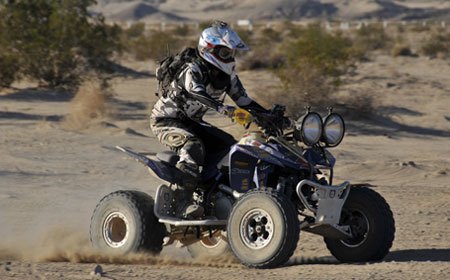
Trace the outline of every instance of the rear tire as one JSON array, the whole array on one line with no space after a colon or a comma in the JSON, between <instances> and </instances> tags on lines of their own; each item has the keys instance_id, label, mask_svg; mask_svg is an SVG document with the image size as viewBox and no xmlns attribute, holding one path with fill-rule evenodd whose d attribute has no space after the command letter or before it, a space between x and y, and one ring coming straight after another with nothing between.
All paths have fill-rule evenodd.
<instances>
[{"instance_id":1,"label":"rear tire","mask_svg":"<svg viewBox=\"0 0 450 280\"><path fill-rule=\"evenodd\" d=\"M235 204L229 217L227 228L227 236L231 249L234 254L244 265L254 268L270 268L280 266L287 262L292 255L297 245L300 230L299 226L299 222L296 210L293 204L288 198L272 189L256 189L248 192Z\"/></svg>"},{"instance_id":2,"label":"rear tire","mask_svg":"<svg viewBox=\"0 0 450 280\"><path fill-rule=\"evenodd\" d=\"M333 256L341 262L370 262L382 260L388 253L392 245L395 234L395 224L392 211L383 197L373 190L366 187L353 187L343 207L341 218L341 225L350 225L352 233L357 235L351 239L343 240L324 238L327 247Z\"/></svg>"},{"instance_id":3,"label":"rear tire","mask_svg":"<svg viewBox=\"0 0 450 280\"><path fill-rule=\"evenodd\" d=\"M187 245L187 249L190 254L193 258L202 257L218 257L229 254L231 252L228 243L224 238L220 236L216 237L212 237L206 236L199 241L188 246Z\"/></svg>"},{"instance_id":4,"label":"rear tire","mask_svg":"<svg viewBox=\"0 0 450 280\"><path fill-rule=\"evenodd\" d=\"M159 223L153 212L154 202L152 198L148 194L137 191L116 191L104 197L98 204L91 218L90 233L91 242L94 248L107 252L120 253L124 254L134 252L143 251L158 254L162 249L163 239L166 233L164 225Z\"/></svg>"}]
</instances>

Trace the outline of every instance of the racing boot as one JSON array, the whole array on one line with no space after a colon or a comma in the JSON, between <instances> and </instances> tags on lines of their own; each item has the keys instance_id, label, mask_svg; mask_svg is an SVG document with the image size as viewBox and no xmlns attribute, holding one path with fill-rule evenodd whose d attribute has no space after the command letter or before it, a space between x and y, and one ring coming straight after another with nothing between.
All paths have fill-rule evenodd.
<instances>
[{"instance_id":1,"label":"racing boot","mask_svg":"<svg viewBox=\"0 0 450 280\"><path fill-rule=\"evenodd\" d=\"M185 193L180 196L179 204L182 205L181 213L181 217L187 219L195 218L199 218L203 216L204 212L203 207L199 205L194 203L193 198L193 192L196 188L200 180L200 174L198 165L189 162L181 161L176 164L176 167L183 173L182 186L179 190Z\"/></svg>"},{"instance_id":2,"label":"racing boot","mask_svg":"<svg viewBox=\"0 0 450 280\"><path fill-rule=\"evenodd\" d=\"M184 161L179 161L176 165L177 169L181 171L183 173L182 184L185 189L191 191L195 190L200 180L200 176L199 169L198 165Z\"/></svg>"},{"instance_id":3,"label":"racing boot","mask_svg":"<svg viewBox=\"0 0 450 280\"><path fill-rule=\"evenodd\" d=\"M181 213L182 213L182 218L187 219L197 219L203 217L204 213L204 208L201 206L194 203L190 203L186 205L185 206Z\"/></svg>"},{"instance_id":4,"label":"racing boot","mask_svg":"<svg viewBox=\"0 0 450 280\"><path fill-rule=\"evenodd\" d=\"M195 203L193 199L193 192L180 187L176 190L176 195L175 199L177 207L176 206L177 212L177 217L184 219L197 219L203 217L204 213L203 207Z\"/></svg>"}]
</instances>

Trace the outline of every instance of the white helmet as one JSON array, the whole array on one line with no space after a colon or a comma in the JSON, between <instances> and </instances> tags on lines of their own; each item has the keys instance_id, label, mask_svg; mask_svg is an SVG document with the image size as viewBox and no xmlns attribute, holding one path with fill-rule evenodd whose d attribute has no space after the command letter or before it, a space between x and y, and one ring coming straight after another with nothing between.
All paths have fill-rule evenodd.
<instances>
[{"instance_id":1,"label":"white helmet","mask_svg":"<svg viewBox=\"0 0 450 280\"><path fill-rule=\"evenodd\" d=\"M235 31L224 22L220 21L215 21L212 25L203 31L199 39L198 48L199 53L202 58L230 76L235 71L235 61L234 59L236 50L248 50L249 48L242 41Z\"/></svg>"}]
</instances>

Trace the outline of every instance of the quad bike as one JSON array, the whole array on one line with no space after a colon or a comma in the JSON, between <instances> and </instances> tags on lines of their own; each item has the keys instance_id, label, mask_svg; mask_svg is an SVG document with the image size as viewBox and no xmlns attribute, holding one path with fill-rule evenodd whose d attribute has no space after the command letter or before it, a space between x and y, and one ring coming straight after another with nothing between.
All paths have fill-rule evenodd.
<instances>
[{"instance_id":1,"label":"quad bike","mask_svg":"<svg viewBox=\"0 0 450 280\"><path fill-rule=\"evenodd\" d=\"M204 208L204 217L194 219L179 218L178 186L182 186L184 174L175 167L179 157L175 152L164 151L152 157L121 147L116 147L147 167L152 174L165 182L157 188L155 199L143 192L126 190L113 192L102 199L97 206L91 219L90 236L93 246L106 251L124 253L143 251L158 254L164 246L175 243L186 247L192 256L219 256L231 251L240 262L249 267L258 268L270 268L284 265L292 255L298 243L300 231L309 232L323 236L327 247L333 256L341 262L366 262L379 261L385 257L393 243L395 230L393 215L388 204L381 195L364 185L352 185L346 181L337 185L332 184L335 159L327 149L338 145L343 139L345 127L342 117L330 109L325 118L307 108L305 115L296 121L284 117L284 106L274 105L270 113L264 114L237 109L230 115L236 122L248 126L253 120L263 131L246 134L228 150L208 154L202 174L202 183L197 187L192 199Z\"/></svg>"}]
</instances>

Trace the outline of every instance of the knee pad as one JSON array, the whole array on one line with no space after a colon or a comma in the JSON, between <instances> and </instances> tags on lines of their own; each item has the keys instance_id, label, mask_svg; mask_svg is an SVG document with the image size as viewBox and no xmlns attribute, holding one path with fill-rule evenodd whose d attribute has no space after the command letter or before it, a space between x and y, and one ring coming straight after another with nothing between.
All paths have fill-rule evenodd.
<instances>
[{"instance_id":1,"label":"knee pad","mask_svg":"<svg viewBox=\"0 0 450 280\"><path fill-rule=\"evenodd\" d=\"M202 142L197 138L189 138L181 149L185 151L192 158L195 163L201 166L204 164L205 152L204 146Z\"/></svg>"},{"instance_id":2,"label":"knee pad","mask_svg":"<svg viewBox=\"0 0 450 280\"><path fill-rule=\"evenodd\" d=\"M169 132L171 133L165 133L162 135L161 136L160 142L165 145L176 149L182 147L187 141L187 136L181 133L173 132Z\"/></svg>"},{"instance_id":3,"label":"knee pad","mask_svg":"<svg viewBox=\"0 0 450 280\"><path fill-rule=\"evenodd\" d=\"M178 149L184 146L188 140L189 139L193 137L193 135L189 132L185 130L179 128L173 127L154 127L154 132L156 135L158 139L163 145L167 146L172 149Z\"/></svg>"}]
</instances>

